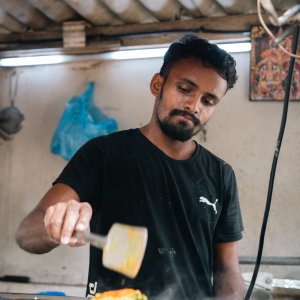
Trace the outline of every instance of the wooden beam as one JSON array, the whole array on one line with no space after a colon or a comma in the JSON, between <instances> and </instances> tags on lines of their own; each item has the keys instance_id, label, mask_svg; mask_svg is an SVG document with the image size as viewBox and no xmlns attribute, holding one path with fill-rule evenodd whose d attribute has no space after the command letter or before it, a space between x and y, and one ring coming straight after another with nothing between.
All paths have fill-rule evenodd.
<instances>
[{"instance_id":1,"label":"wooden beam","mask_svg":"<svg viewBox=\"0 0 300 300\"><path fill-rule=\"evenodd\" d=\"M193 32L204 38L217 40L224 39L230 39L243 37L243 32L250 32L252 26L260 23L256 14L250 15L238 15L222 17L199 18L190 20L184 20L138 24L106 26L98 26L86 28L87 49L92 46L101 48L101 44L120 44L120 46L134 46L156 44L167 44L176 39L185 32ZM63 33L60 27L57 31L44 31L6 34L0 34L0 51L27 49L59 48L63 48Z\"/></svg>"},{"instance_id":2,"label":"wooden beam","mask_svg":"<svg viewBox=\"0 0 300 300\"><path fill-rule=\"evenodd\" d=\"M248 15L240 15L216 17L199 18L190 20L185 20L164 22L150 23L139 24L121 25L102 27L94 27L87 30L88 35L95 36L119 36L136 34L178 32L182 31L211 32L225 33L229 31L237 31L241 32L246 31L250 31L251 26L260 24L257 14L250 14Z\"/></svg>"}]
</instances>

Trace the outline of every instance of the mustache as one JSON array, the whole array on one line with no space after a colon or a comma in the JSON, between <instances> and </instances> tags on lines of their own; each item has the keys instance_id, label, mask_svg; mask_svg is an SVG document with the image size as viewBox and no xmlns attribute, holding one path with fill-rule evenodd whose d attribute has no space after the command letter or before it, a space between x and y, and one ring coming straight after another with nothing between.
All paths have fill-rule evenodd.
<instances>
[{"instance_id":1,"label":"mustache","mask_svg":"<svg viewBox=\"0 0 300 300\"><path fill-rule=\"evenodd\" d=\"M170 116L174 116L177 115L189 118L193 123L196 126L200 125L201 123L199 119L191 112L186 110L177 109L173 109L170 113Z\"/></svg>"}]
</instances>

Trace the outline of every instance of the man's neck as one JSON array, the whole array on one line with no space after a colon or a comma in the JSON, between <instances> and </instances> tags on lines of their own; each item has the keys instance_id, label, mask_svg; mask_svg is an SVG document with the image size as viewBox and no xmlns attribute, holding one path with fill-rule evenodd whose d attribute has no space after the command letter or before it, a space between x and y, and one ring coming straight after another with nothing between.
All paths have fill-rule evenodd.
<instances>
[{"instance_id":1,"label":"man's neck","mask_svg":"<svg viewBox=\"0 0 300 300\"><path fill-rule=\"evenodd\" d=\"M187 141L183 142L172 139L164 134L161 129L151 123L150 123L140 129L141 133L152 143L162 151L168 156L174 159L179 160L184 160L190 158L194 154L196 147L196 143L191 139Z\"/></svg>"}]
</instances>

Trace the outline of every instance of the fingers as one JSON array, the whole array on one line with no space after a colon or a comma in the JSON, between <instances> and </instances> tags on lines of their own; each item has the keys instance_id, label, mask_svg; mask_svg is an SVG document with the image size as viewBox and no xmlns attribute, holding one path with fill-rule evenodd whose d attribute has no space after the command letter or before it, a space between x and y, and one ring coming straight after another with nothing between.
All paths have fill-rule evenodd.
<instances>
[{"instance_id":1,"label":"fingers","mask_svg":"<svg viewBox=\"0 0 300 300\"><path fill-rule=\"evenodd\" d=\"M85 203L81 203L80 210L79 218L77 222L75 230L78 231L82 231L84 232L88 230L91 217L92 217L92 209L90 205L88 203L84 202Z\"/></svg>"},{"instance_id":2,"label":"fingers","mask_svg":"<svg viewBox=\"0 0 300 300\"><path fill-rule=\"evenodd\" d=\"M75 204L73 203L71 207L69 207L66 213L65 220L69 221L64 223L61 235L62 239L61 240L62 244L67 244L71 246L80 246L86 243L78 236L77 232L86 232L89 228L89 223L92 215L92 211L91 206L87 203L80 203L76 202Z\"/></svg>"},{"instance_id":3,"label":"fingers","mask_svg":"<svg viewBox=\"0 0 300 300\"><path fill-rule=\"evenodd\" d=\"M92 210L91 206L87 203L81 203L75 200L71 200L65 203L58 203L48 208L46 212L44 220L46 231L49 237L53 240L59 243L76 247L86 244L83 241L78 239L76 235L76 231L87 231L89 228L89 224L92 214Z\"/></svg>"},{"instance_id":4,"label":"fingers","mask_svg":"<svg viewBox=\"0 0 300 300\"><path fill-rule=\"evenodd\" d=\"M67 203L67 209L65 213L64 223L61 232L61 243L66 245L70 243L70 242L75 244L77 242L74 238L71 242L71 239L75 230L75 227L79 218L80 207L80 203L76 201L72 200Z\"/></svg>"}]
</instances>

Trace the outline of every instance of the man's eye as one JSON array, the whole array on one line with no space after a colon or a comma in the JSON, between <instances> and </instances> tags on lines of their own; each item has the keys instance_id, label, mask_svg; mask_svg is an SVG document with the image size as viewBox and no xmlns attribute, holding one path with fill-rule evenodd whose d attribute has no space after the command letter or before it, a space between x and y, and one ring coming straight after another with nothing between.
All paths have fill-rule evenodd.
<instances>
[{"instance_id":1,"label":"man's eye","mask_svg":"<svg viewBox=\"0 0 300 300\"><path fill-rule=\"evenodd\" d=\"M209 98L204 98L203 100L203 104L209 106L211 106L215 105L215 101L213 99Z\"/></svg>"},{"instance_id":2,"label":"man's eye","mask_svg":"<svg viewBox=\"0 0 300 300\"><path fill-rule=\"evenodd\" d=\"M179 86L178 85L178 89L182 92L184 93L188 93L191 91L189 89Z\"/></svg>"}]
</instances>

